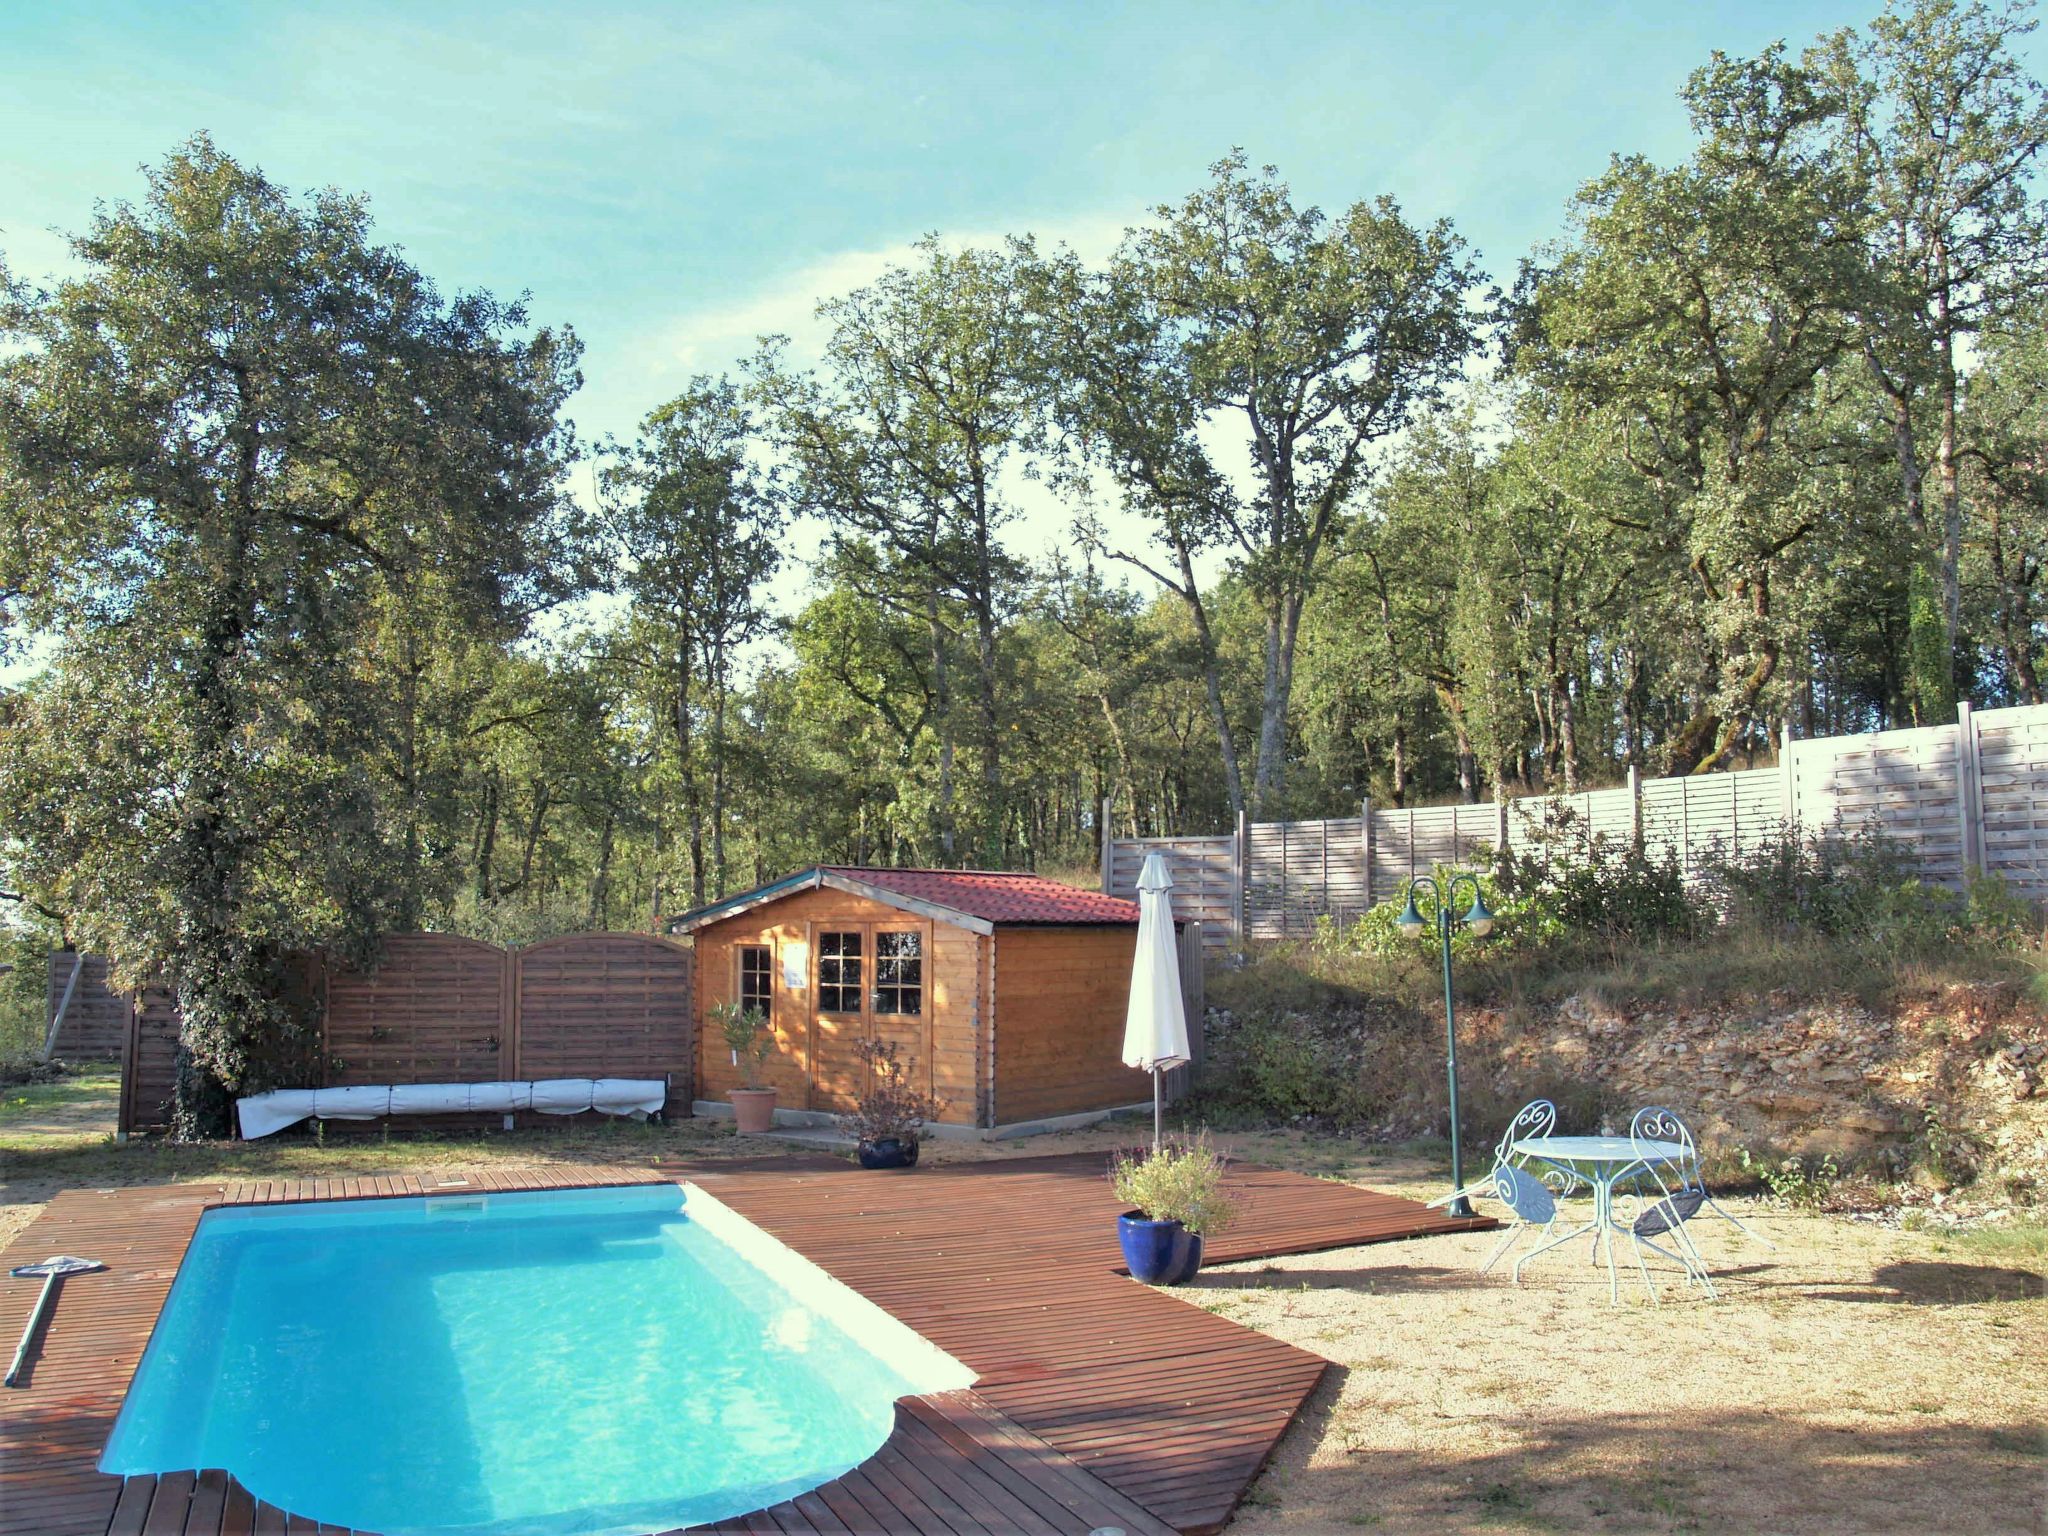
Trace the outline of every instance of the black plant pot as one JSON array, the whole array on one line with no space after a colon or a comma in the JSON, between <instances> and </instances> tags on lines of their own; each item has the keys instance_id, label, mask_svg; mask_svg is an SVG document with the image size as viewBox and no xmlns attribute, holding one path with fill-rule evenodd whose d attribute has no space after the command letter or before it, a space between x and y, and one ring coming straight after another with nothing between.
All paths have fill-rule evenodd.
<instances>
[{"instance_id":1,"label":"black plant pot","mask_svg":"<svg viewBox=\"0 0 2048 1536\"><path fill-rule=\"evenodd\" d=\"M863 1168L873 1170L910 1168L917 1163L919 1152L919 1140L913 1137L886 1137L871 1141L861 1141L858 1146L858 1160Z\"/></svg>"}]
</instances>

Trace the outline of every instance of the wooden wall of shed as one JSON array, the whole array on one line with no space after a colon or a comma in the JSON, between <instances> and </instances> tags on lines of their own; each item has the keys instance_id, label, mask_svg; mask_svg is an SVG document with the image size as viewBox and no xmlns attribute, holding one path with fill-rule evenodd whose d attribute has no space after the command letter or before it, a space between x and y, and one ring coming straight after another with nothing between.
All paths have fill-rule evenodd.
<instances>
[{"instance_id":1,"label":"wooden wall of shed","mask_svg":"<svg viewBox=\"0 0 2048 1536\"><path fill-rule=\"evenodd\" d=\"M1150 1077L1121 1064L1121 1045L1137 929L1122 925L1093 927L1002 927L995 936L994 1123L1004 1124L1115 1107L1150 1099Z\"/></svg>"},{"instance_id":2,"label":"wooden wall of shed","mask_svg":"<svg viewBox=\"0 0 2048 1536\"><path fill-rule=\"evenodd\" d=\"M700 1097L721 1099L738 1084L738 1074L705 1009L737 996L737 947L744 945L769 945L773 978L771 1020L778 1047L763 1069L764 1081L777 1090L779 1109L832 1108L813 1087L818 1068L811 985L815 955L805 951L804 986L786 986L782 963L786 945L812 945L815 933L838 924L914 924L923 920L868 898L825 888L798 892L709 925L695 933ZM983 937L970 930L931 920L924 1023L915 1053L904 1050L916 1086L941 1098L940 1121L956 1124L984 1123L986 1075L979 1022L985 1013L981 984Z\"/></svg>"}]
</instances>

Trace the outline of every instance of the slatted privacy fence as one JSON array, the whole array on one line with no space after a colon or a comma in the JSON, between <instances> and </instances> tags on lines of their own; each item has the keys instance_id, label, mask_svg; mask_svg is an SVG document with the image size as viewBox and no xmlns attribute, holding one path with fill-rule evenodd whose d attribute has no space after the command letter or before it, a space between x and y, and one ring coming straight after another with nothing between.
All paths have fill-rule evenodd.
<instances>
[{"instance_id":1,"label":"slatted privacy fence","mask_svg":"<svg viewBox=\"0 0 2048 1536\"><path fill-rule=\"evenodd\" d=\"M1978 837L1971 851L1980 867L1999 872L2037 901L2048 902L2048 708L1989 711L1973 716L1974 730L1968 748L1976 800L1971 812Z\"/></svg>"},{"instance_id":2,"label":"slatted privacy fence","mask_svg":"<svg viewBox=\"0 0 2048 1536\"><path fill-rule=\"evenodd\" d=\"M128 1009L125 996L108 988L107 961L101 956L60 949L49 954L46 986L45 1055L69 1059L117 1059L121 1054L128 1026Z\"/></svg>"},{"instance_id":3,"label":"slatted privacy fence","mask_svg":"<svg viewBox=\"0 0 2048 1536\"><path fill-rule=\"evenodd\" d=\"M387 935L380 965L367 972L315 967L321 1005L319 1086L478 1082L566 1077L668 1077L671 1103L688 1103L693 1095L692 951L668 938L632 933L573 934L513 950L445 933ZM153 988L126 1002L128 1010L120 1126L124 1131L168 1124L178 1038L178 1014L170 996Z\"/></svg>"},{"instance_id":4,"label":"slatted privacy fence","mask_svg":"<svg viewBox=\"0 0 2048 1536\"><path fill-rule=\"evenodd\" d=\"M1364 804L1357 816L1279 823L1240 823L1236 835L1110 840L1103 861L1104 890L1131 896L1146 852L1163 851L1174 879L1177 916L1202 916L1210 950L1306 934L1320 915L1343 921L1396 894L1408 878L1441 865L1470 865L1529 844L1550 821L1551 833L1620 846L1638 838L1653 856L1670 855L1690 879L1731 854L1751 852L1792 828L1826 833L1873 827L1911 851L1925 879L1957 888L1975 871L1997 874L2035 901L2048 901L2048 705L1976 711L1965 705L1956 724L1859 736L1786 741L1775 767L1629 782L1619 787L1485 804L1380 810Z\"/></svg>"},{"instance_id":5,"label":"slatted privacy fence","mask_svg":"<svg viewBox=\"0 0 2048 1536\"><path fill-rule=\"evenodd\" d=\"M1212 951L1227 946L1242 927L1240 905L1243 888L1242 849L1239 836L1224 835L1105 841L1102 866L1102 890L1136 900L1137 884L1146 854L1161 852L1174 885L1173 900L1176 918L1200 923L1204 941ZM1108 826L1108 802L1104 801L1102 826Z\"/></svg>"}]
</instances>

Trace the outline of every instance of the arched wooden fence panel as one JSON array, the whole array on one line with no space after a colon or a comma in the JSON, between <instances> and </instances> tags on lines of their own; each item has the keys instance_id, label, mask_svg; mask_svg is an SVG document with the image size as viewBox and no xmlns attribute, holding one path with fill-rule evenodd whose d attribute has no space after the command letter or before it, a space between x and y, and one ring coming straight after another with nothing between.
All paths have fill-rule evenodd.
<instances>
[{"instance_id":1,"label":"arched wooden fence panel","mask_svg":"<svg viewBox=\"0 0 2048 1536\"><path fill-rule=\"evenodd\" d=\"M326 1086L469 1082L518 1077L510 1059L509 956L496 945L452 935L419 933L387 935L380 965L362 973L328 968L323 1038Z\"/></svg>"}]
</instances>

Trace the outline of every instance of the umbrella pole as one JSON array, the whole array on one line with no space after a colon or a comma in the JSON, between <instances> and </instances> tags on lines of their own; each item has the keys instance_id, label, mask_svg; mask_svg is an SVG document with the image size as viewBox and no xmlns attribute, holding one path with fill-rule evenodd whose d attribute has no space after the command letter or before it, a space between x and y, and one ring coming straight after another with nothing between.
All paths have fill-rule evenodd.
<instances>
[{"instance_id":1,"label":"umbrella pole","mask_svg":"<svg viewBox=\"0 0 2048 1536\"><path fill-rule=\"evenodd\" d=\"M1161 1078L1158 1069L1155 1067L1152 1073L1154 1086L1155 1127L1153 1149L1156 1155L1161 1149L1162 1103Z\"/></svg>"}]
</instances>

